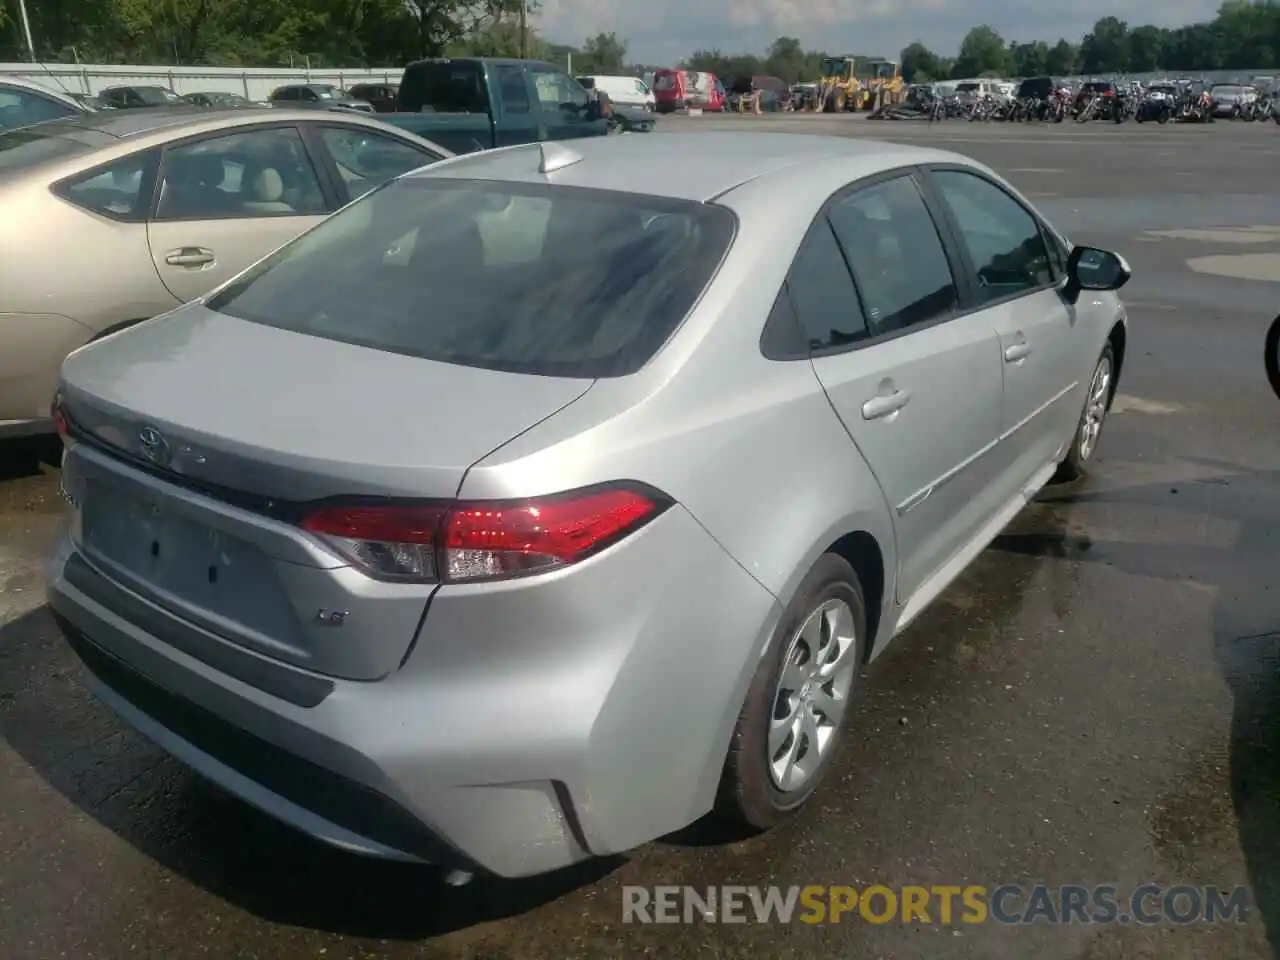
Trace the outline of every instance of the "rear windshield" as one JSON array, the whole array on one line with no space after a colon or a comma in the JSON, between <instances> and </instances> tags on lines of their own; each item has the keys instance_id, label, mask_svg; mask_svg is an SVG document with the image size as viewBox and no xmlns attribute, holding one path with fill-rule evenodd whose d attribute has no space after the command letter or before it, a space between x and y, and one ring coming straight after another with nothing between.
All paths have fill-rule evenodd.
<instances>
[{"instance_id":1,"label":"rear windshield","mask_svg":"<svg viewBox=\"0 0 1280 960\"><path fill-rule=\"evenodd\" d=\"M979 90L979 84L970 82L971 83L960 83L955 88L957 93L972 92Z\"/></svg>"},{"instance_id":2,"label":"rear windshield","mask_svg":"<svg viewBox=\"0 0 1280 960\"><path fill-rule=\"evenodd\" d=\"M209 308L248 321L380 350L470 366L538 375L590 378L621 376L637 371L676 330L708 284L732 241L736 221L727 209L706 204L571 187L430 178L396 180L351 205L246 273L209 300Z\"/></svg>"},{"instance_id":3,"label":"rear windshield","mask_svg":"<svg viewBox=\"0 0 1280 960\"><path fill-rule=\"evenodd\" d=\"M91 151L88 146L78 141L61 137L51 136L32 130L17 129L0 134L0 174L16 172L50 162L64 159Z\"/></svg>"},{"instance_id":4,"label":"rear windshield","mask_svg":"<svg viewBox=\"0 0 1280 960\"><path fill-rule=\"evenodd\" d=\"M483 113L488 111L488 100L483 76L479 64L468 61L420 61L406 67L398 94L398 106L401 111L412 112L430 111L434 112Z\"/></svg>"},{"instance_id":5,"label":"rear windshield","mask_svg":"<svg viewBox=\"0 0 1280 960\"><path fill-rule=\"evenodd\" d=\"M1040 78L1030 78L1022 81L1018 92L1020 96L1037 96L1045 94L1052 91L1054 87L1052 79L1047 77Z\"/></svg>"},{"instance_id":6,"label":"rear windshield","mask_svg":"<svg viewBox=\"0 0 1280 960\"><path fill-rule=\"evenodd\" d=\"M1082 92L1095 92L1104 93L1112 91L1114 86L1111 82L1090 82L1083 85Z\"/></svg>"},{"instance_id":7,"label":"rear windshield","mask_svg":"<svg viewBox=\"0 0 1280 960\"><path fill-rule=\"evenodd\" d=\"M1242 86L1229 84L1219 84L1212 87L1211 92L1216 95L1227 96L1238 96L1242 94L1244 89Z\"/></svg>"},{"instance_id":8,"label":"rear windshield","mask_svg":"<svg viewBox=\"0 0 1280 960\"><path fill-rule=\"evenodd\" d=\"M675 89L677 84L676 74L663 74L657 76L653 85L654 91L665 91Z\"/></svg>"}]
</instances>

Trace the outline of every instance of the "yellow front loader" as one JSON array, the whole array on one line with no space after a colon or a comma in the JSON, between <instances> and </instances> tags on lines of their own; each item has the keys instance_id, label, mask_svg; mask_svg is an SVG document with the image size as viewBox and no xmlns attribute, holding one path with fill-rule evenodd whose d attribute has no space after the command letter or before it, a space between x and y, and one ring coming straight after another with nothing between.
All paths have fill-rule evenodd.
<instances>
[{"instance_id":1,"label":"yellow front loader","mask_svg":"<svg viewBox=\"0 0 1280 960\"><path fill-rule=\"evenodd\" d=\"M898 62L883 59L846 56L824 58L822 62L822 74L810 98L809 109L833 112L868 110L874 109L877 103L877 94L883 89L883 105L900 104L906 94Z\"/></svg>"},{"instance_id":2,"label":"yellow front loader","mask_svg":"<svg viewBox=\"0 0 1280 960\"><path fill-rule=\"evenodd\" d=\"M856 109L855 104L861 99L863 91L856 73L857 59L853 57L827 57L822 60L822 73L813 92L810 108L828 113Z\"/></svg>"},{"instance_id":3,"label":"yellow front loader","mask_svg":"<svg viewBox=\"0 0 1280 960\"><path fill-rule=\"evenodd\" d=\"M859 83L864 101L857 109L873 109L878 101L881 106L899 105L904 101L905 91L899 63L891 60L867 60L860 63Z\"/></svg>"}]
</instances>

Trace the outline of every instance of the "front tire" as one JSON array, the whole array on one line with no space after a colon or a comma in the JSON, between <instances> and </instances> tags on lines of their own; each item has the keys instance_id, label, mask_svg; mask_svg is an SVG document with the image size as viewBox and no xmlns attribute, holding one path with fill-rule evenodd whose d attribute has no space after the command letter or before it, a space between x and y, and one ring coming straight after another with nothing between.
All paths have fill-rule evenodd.
<instances>
[{"instance_id":1,"label":"front tire","mask_svg":"<svg viewBox=\"0 0 1280 960\"><path fill-rule=\"evenodd\" d=\"M1059 464L1054 480L1058 482L1071 482L1086 475L1089 464L1096 451L1097 445L1110 408L1115 376L1115 361L1113 347L1108 343L1101 354L1090 381L1082 411L1067 454Z\"/></svg>"},{"instance_id":2,"label":"front tire","mask_svg":"<svg viewBox=\"0 0 1280 960\"><path fill-rule=\"evenodd\" d=\"M748 690L724 765L716 807L717 815L758 832L772 828L794 814L819 786L836 751L866 649L866 611L861 587L854 569L840 556L825 553L808 573L784 613Z\"/></svg>"}]
</instances>

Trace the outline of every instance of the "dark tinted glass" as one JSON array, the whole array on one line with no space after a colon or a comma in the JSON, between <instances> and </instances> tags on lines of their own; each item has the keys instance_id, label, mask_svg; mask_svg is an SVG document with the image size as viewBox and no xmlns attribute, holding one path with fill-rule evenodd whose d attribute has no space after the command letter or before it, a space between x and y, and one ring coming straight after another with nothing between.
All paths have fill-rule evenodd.
<instances>
[{"instance_id":1,"label":"dark tinted glass","mask_svg":"<svg viewBox=\"0 0 1280 960\"><path fill-rule=\"evenodd\" d=\"M403 76L398 97L400 109L407 112L419 112L426 109L436 112L485 112L488 108L483 77L478 64L466 61L421 61L408 65Z\"/></svg>"},{"instance_id":2,"label":"dark tinted glass","mask_svg":"<svg viewBox=\"0 0 1280 960\"><path fill-rule=\"evenodd\" d=\"M1039 288L1054 281L1048 252L1037 221L1026 209L1001 188L980 177L959 171L938 171L933 174L935 183L952 212L975 269L980 297L984 302Z\"/></svg>"},{"instance_id":3,"label":"dark tinted glass","mask_svg":"<svg viewBox=\"0 0 1280 960\"><path fill-rule=\"evenodd\" d=\"M951 311L958 304L958 293L935 223L911 177L899 177L852 193L831 209L829 216L836 235L853 270L873 337L921 324Z\"/></svg>"},{"instance_id":4,"label":"dark tinted glass","mask_svg":"<svg viewBox=\"0 0 1280 960\"><path fill-rule=\"evenodd\" d=\"M808 340L810 349L817 350L851 344L867 337L868 331L850 273L828 222L823 217L811 229L788 276L787 287L791 303Z\"/></svg>"},{"instance_id":5,"label":"dark tinted glass","mask_svg":"<svg viewBox=\"0 0 1280 960\"><path fill-rule=\"evenodd\" d=\"M498 65L496 70L499 87L499 94L506 111L511 114L527 114L532 110L523 68L513 65Z\"/></svg>"},{"instance_id":6,"label":"dark tinted glass","mask_svg":"<svg viewBox=\"0 0 1280 960\"><path fill-rule=\"evenodd\" d=\"M714 274L734 235L734 217L724 207L578 188L422 178L396 181L356 202L263 262L209 301L212 309L262 324L387 351L465 365L544 375L591 378L626 375L642 366L681 323Z\"/></svg>"},{"instance_id":7,"label":"dark tinted glass","mask_svg":"<svg viewBox=\"0 0 1280 960\"><path fill-rule=\"evenodd\" d=\"M134 88L138 97L143 103L151 105L162 105L170 101L174 98L169 96L167 91L159 87L144 87Z\"/></svg>"}]
</instances>

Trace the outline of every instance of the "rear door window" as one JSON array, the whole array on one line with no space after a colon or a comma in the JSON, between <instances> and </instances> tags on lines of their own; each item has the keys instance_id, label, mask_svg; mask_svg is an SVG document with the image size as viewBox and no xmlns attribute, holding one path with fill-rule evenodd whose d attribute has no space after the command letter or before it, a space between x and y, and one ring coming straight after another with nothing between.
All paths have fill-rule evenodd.
<instances>
[{"instance_id":1,"label":"rear door window","mask_svg":"<svg viewBox=\"0 0 1280 960\"><path fill-rule=\"evenodd\" d=\"M318 215L328 211L320 181L298 130L293 127L271 127L222 135L171 148L165 152L163 178L157 220L227 219L248 217Z\"/></svg>"},{"instance_id":2,"label":"rear door window","mask_svg":"<svg viewBox=\"0 0 1280 960\"><path fill-rule=\"evenodd\" d=\"M850 273L827 217L821 217L810 230L788 276L786 289L791 305L807 339L810 350L816 351L848 345L867 338L869 332Z\"/></svg>"},{"instance_id":3,"label":"rear door window","mask_svg":"<svg viewBox=\"0 0 1280 960\"><path fill-rule=\"evenodd\" d=\"M912 177L903 176L857 190L836 203L829 212L829 219L855 277L872 337L888 334L934 320L952 312L958 304L959 295L937 227Z\"/></svg>"},{"instance_id":4,"label":"rear door window","mask_svg":"<svg viewBox=\"0 0 1280 960\"><path fill-rule=\"evenodd\" d=\"M249 271L210 301L211 308L246 320L386 351L472 366L542 375L593 378L625 375L639 369L677 329L713 277L733 238L735 219L727 209L713 205L579 188L419 177L397 180L354 203Z\"/></svg>"},{"instance_id":5,"label":"rear door window","mask_svg":"<svg viewBox=\"0 0 1280 960\"><path fill-rule=\"evenodd\" d=\"M113 162L61 183L55 187L55 192L66 200L86 210L118 220L137 222L146 221L152 199L156 169L159 161L159 150L148 150Z\"/></svg>"}]
</instances>

